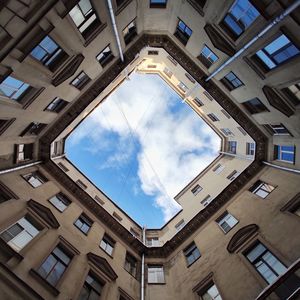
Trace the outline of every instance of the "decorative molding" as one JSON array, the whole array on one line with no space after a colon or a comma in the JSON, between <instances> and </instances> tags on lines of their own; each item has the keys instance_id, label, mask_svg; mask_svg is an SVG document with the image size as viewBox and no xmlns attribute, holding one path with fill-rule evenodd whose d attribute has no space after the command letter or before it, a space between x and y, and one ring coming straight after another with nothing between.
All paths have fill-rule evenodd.
<instances>
[{"instance_id":1,"label":"decorative molding","mask_svg":"<svg viewBox=\"0 0 300 300\"><path fill-rule=\"evenodd\" d=\"M294 114L294 112L288 105L281 96L275 89L268 86L264 86L262 89L270 105L278 110L285 115L289 117Z\"/></svg>"},{"instance_id":2,"label":"decorative molding","mask_svg":"<svg viewBox=\"0 0 300 300\"><path fill-rule=\"evenodd\" d=\"M207 24L203 27L214 46L221 51L229 56L233 56L235 53L236 52L234 48L222 35L214 25L210 24Z\"/></svg>"},{"instance_id":3,"label":"decorative molding","mask_svg":"<svg viewBox=\"0 0 300 300\"><path fill-rule=\"evenodd\" d=\"M233 253L250 238L259 230L259 226L255 224L251 224L246 226L245 226L236 232L233 236L228 244L227 249L227 250L229 253Z\"/></svg>"},{"instance_id":4,"label":"decorative molding","mask_svg":"<svg viewBox=\"0 0 300 300\"><path fill-rule=\"evenodd\" d=\"M267 147L267 138L260 130L250 119L213 81L205 82L207 75L199 66L199 65L188 56L181 47L175 44L168 36L164 35L144 34L138 38L124 54L124 63L120 60L115 60L111 65L99 78L95 80L85 92L69 107L41 137L39 141L39 159L46 161L42 166L62 185L70 191L85 207L93 212L100 222L107 226L128 245L140 254L145 252L148 257L165 257L169 255L195 232L217 212L237 193L242 189L244 185L264 167L260 162L266 159ZM201 211L180 231L162 247L156 247L148 248L137 239L110 214L101 206L96 203L91 196L77 186L75 182L60 169L55 163L50 160L50 149L51 143L98 95L113 81L119 76L120 72L135 59L136 54L140 52L145 46L157 47L162 48L180 64L220 105L223 108L227 111L236 122L243 125L244 130L256 141L256 152L255 161L235 180L226 187L205 209Z\"/></svg>"},{"instance_id":5,"label":"decorative molding","mask_svg":"<svg viewBox=\"0 0 300 300\"><path fill-rule=\"evenodd\" d=\"M298 193L281 208L280 211L284 211L282 212L288 211L292 212L300 207L300 193Z\"/></svg>"},{"instance_id":6,"label":"decorative molding","mask_svg":"<svg viewBox=\"0 0 300 300\"><path fill-rule=\"evenodd\" d=\"M19 199L19 197L4 184L4 183L0 181L0 191L4 191L4 193L8 195L10 197L12 198L10 199Z\"/></svg>"},{"instance_id":7,"label":"decorative molding","mask_svg":"<svg viewBox=\"0 0 300 300\"><path fill-rule=\"evenodd\" d=\"M51 227L56 229L60 227L60 225L59 223L53 214L50 209L39 203L31 199L27 202L27 206L30 208L40 217Z\"/></svg>"},{"instance_id":8,"label":"decorative molding","mask_svg":"<svg viewBox=\"0 0 300 300\"><path fill-rule=\"evenodd\" d=\"M122 297L127 300L135 300L134 298L130 296L127 292L120 287L118 287L119 292Z\"/></svg>"},{"instance_id":9,"label":"decorative molding","mask_svg":"<svg viewBox=\"0 0 300 300\"><path fill-rule=\"evenodd\" d=\"M55 87L59 85L69 78L74 75L80 65L84 59L84 57L82 54L78 54L70 60L68 62L64 67L58 74L54 76L51 82L54 87L55 85Z\"/></svg>"},{"instance_id":10,"label":"decorative molding","mask_svg":"<svg viewBox=\"0 0 300 300\"><path fill-rule=\"evenodd\" d=\"M199 292L212 281L213 276L213 272L211 272L192 289L193 292L196 293L194 292Z\"/></svg>"},{"instance_id":11,"label":"decorative molding","mask_svg":"<svg viewBox=\"0 0 300 300\"><path fill-rule=\"evenodd\" d=\"M106 275L107 275L109 279L113 281L117 279L118 277L114 270L113 269L110 265L105 258L99 256L93 253L89 252L87 255L88 260L92 263L100 270Z\"/></svg>"}]
</instances>

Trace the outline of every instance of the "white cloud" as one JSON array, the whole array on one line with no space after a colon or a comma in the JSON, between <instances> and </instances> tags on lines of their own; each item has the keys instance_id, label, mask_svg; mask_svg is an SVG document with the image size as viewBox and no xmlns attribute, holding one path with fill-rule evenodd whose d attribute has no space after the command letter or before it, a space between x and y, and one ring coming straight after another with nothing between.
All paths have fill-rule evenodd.
<instances>
[{"instance_id":1,"label":"white cloud","mask_svg":"<svg viewBox=\"0 0 300 300\"><path fill-rule=\"evenodd\" d=\"M134 152L134 146L138 146L139 151L137 155L138 169L137 175L140 181L140 188L146 195L153 196L155 200L154 206L161 208L166 222L181 208L172 198L190 181L216 157L220 147L220 140L213 130L200 120L197 115L186 110L182 111L175 108L176 104L185 105L175 98L171 96L169 88L160 80L152 76L132 74L131 79L123 84L81 124L70 137L70 145L75 146L84 138L88 138L92 142L87 147L91 153L110 149L114 150L101 168L114 167L127 162L129 158ZM116 138L112 141L110 137L113 133ZM137 193L136 186L131 188Z\"/></svg>"}]
</instances>

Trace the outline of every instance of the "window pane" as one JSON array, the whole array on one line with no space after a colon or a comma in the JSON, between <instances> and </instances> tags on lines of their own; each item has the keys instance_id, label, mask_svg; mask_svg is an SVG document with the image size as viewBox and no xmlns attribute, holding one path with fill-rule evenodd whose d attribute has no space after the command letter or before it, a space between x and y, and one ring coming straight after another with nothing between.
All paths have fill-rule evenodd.
<instances>
[{"instance_id":1,"label":"window pane","mask_svg":"<svg viewBox=\"0 0 300 300\"><path fill-rule=\"evenodd\" d=\"M265 49L268 53L269 54L273 54L273 53L286 45L290 42L288 38L284 35L282 34L281 36L276 39L268 45L265 48Z\"/></svg>"},{"instance_id":2,"label":"window pane","mask_svg":"<svg viewBox=\"0 0 300 300\"><path fill-rule=\"evenodd\" d=\"M263 254L263 258L274 271L279 275L281 275L285 273L287 268L272 254L272 253L268 252L264 255Z\"/></svg>"},{"instance_id":3,"label":"window pane","mask_svg":"<svg viewBox=\"0 0 300 300\"><path fill-rule=\"evenodd\" d=\"M263 253L266 249L260 242L257 246L247 254L247 258L252 262Z\"/></svg>"},{"instance_id":4,"label":"window pane","mask_svg":"<svg viewBox=\"0 0 300 300\"><path fill-rule=\"evenodd\" d=\"M51 272L47 278L47 280L50 284L55 285L59 280L66 268L61 262L58 262L55 266L51 271Z\"/></svg>"},{"instance_id":5,"label":"window pane","mask_svg":"<svg viewBox=\"0 0 300 300\"><path fill-rule=\"evenodd\" d=\"M256 53L260 59L266 64L269 69L272 69L276 67L276 64L261 50L260 50Z\"/></svg>"},{"instance_id":6,"label":"window pane","mask_svg":"<svg viewBox=\"0 0 300 300\"><path fill-rule=\"evenodd\" d=\"M40 267L38 271L39 274L44 278L46 278L47 274L49 273L56 263L57 261L53 255L51 253Z\"/></svg>"},{"instance_id":7,"label":"window pane","mask_svg":"<svg viewBox=\"0 0 300 300\"><path fill-rule=\"evenodd\" d=\"M67 265L68 265L70 261L70 257L68 256L61 250L57 247L53 250L53 252L61 261Z\"/></svg>"}]
</instances>

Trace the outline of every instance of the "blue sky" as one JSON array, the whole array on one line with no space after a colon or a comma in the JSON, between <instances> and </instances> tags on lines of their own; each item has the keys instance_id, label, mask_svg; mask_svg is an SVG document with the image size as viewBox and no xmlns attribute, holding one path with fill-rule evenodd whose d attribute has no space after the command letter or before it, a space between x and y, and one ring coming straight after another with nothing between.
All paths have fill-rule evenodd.
<instances>
[{"instance_id":1,"label":"blue sky","mask_svg":"<svg viewBox=\"0 0 300 300\"><path fill-rule=\"evenodd\" d=\"M66 156L91 180L107 195L131 217L137 222L150 228L159 228L181 209L173 197L217 156L220 148L220 139L204 121L187 105L181 99L159 76L133 73L130 77L86 118L73 132L66 141Z\"/></svg>"}]
</instances>

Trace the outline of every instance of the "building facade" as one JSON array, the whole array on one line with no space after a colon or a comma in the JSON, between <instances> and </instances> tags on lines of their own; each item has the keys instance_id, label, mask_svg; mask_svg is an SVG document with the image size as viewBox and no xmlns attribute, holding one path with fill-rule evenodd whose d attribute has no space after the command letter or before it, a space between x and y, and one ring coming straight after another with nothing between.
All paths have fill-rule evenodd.
<instances>
[{"instance_id":1,"label":"building facade","mask_svg":"<svg viewBox=\"0 0 300 300\"><path fill-rule=\"evenodd\" d=\"M299 81L300 51L299 25L300 21L299 1L265 1L127 0L98 1L88 0L71 0L31 1L9 0L0 4L0 268L0 299L165 299L298 299L300 291L299 267L300 237L300 155ZM174 198L183 209L160 229L142 228L69 161L64 150L64 143L69 134L133 72L156 74L174 89L187 105L209 124L222 140L219 156Z\"/></svg>"}]
</instances>

